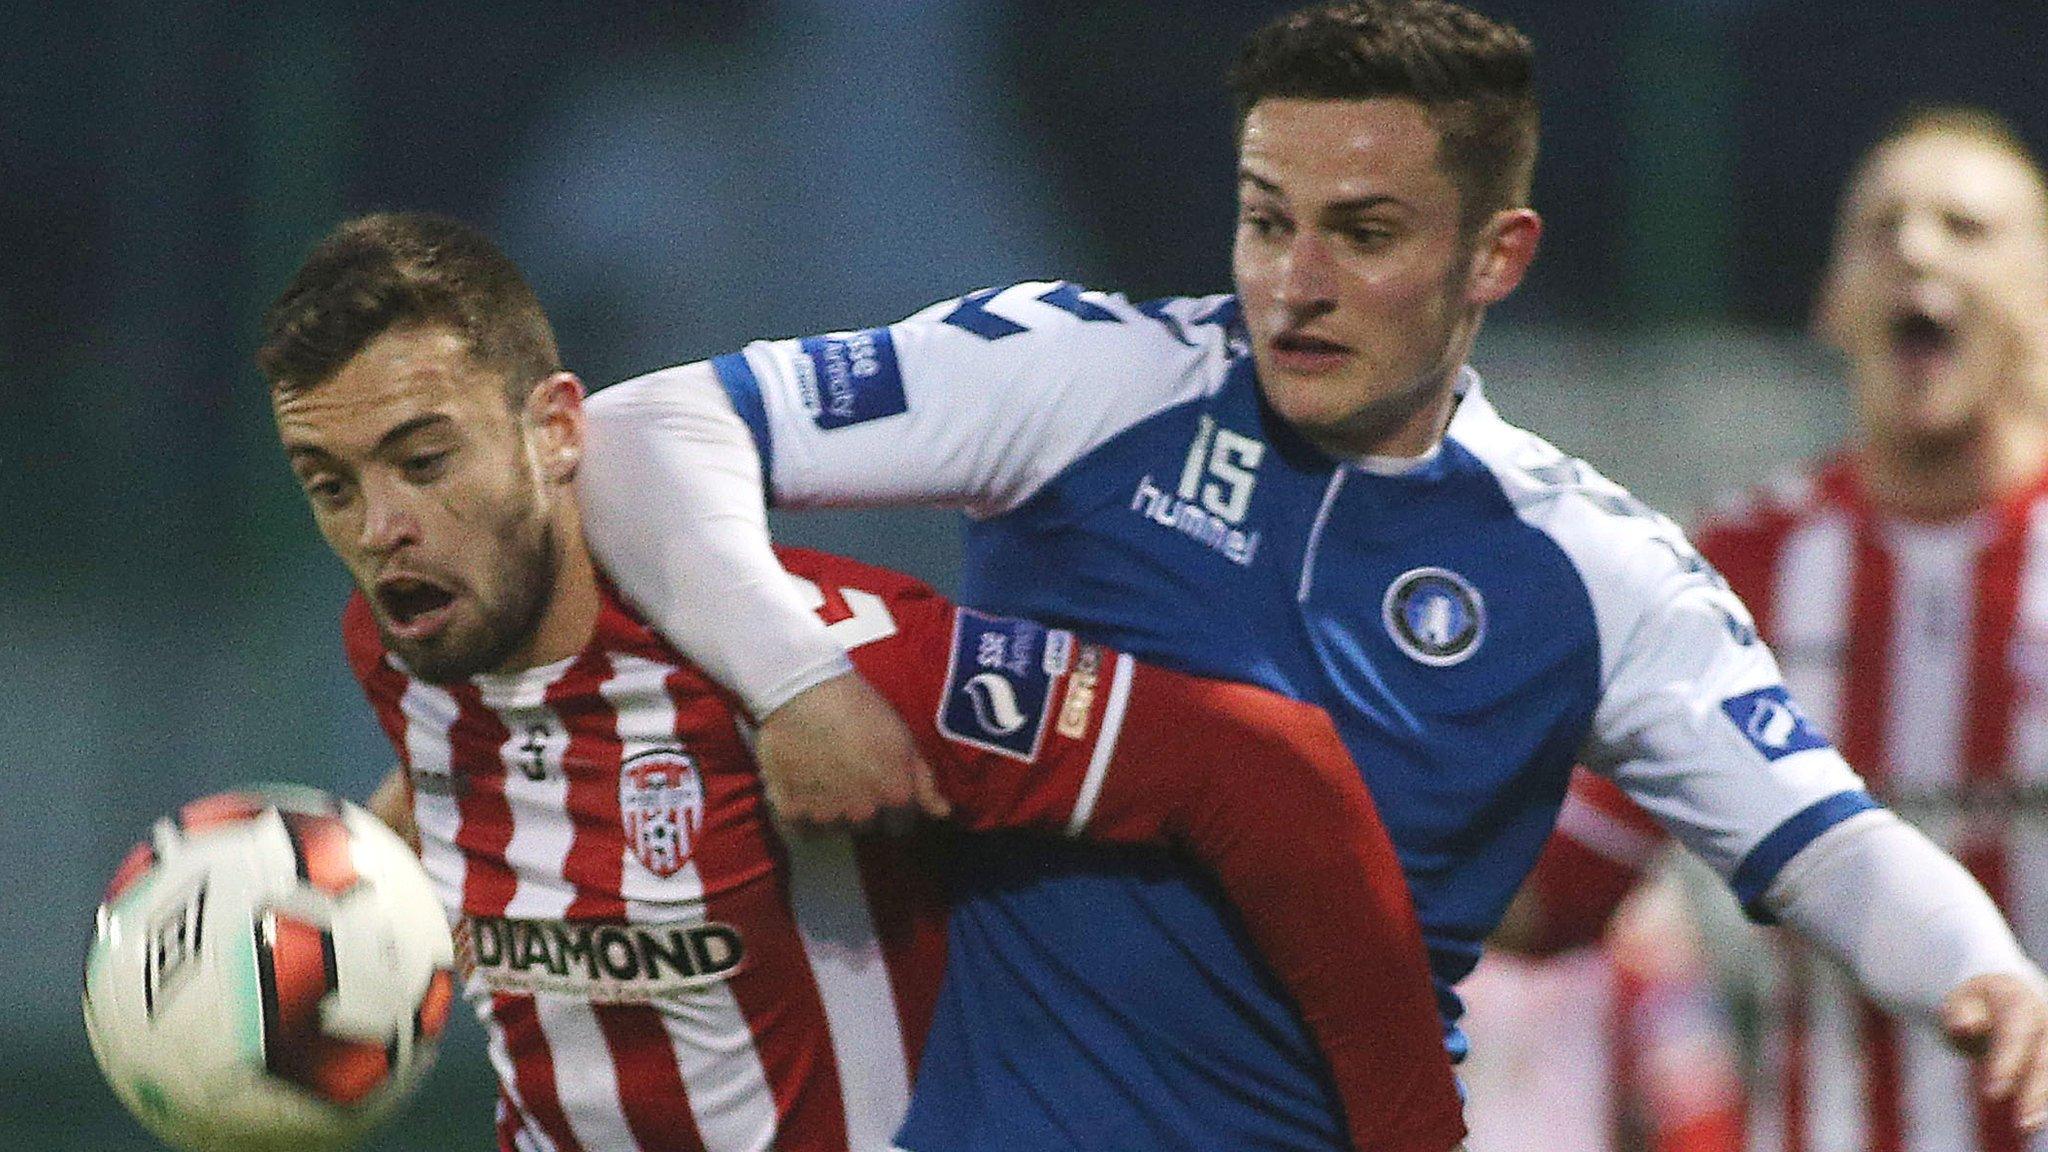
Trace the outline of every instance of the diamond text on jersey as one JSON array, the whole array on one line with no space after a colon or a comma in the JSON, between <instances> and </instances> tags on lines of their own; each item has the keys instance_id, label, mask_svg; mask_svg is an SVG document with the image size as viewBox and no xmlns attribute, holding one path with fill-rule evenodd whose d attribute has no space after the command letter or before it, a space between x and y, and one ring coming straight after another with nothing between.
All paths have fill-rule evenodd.
<instances>
[{"instance_id":1,"label":"diamond text on jersey","mask_svg":"<svg viewBox=\"0 0 2048 1152\"><path fill-rule=\"evenodd\" d=\"M466 960L495 990L524 992L547 991L571 994L606 1003L646 1001L725 980L739 970L746 956L742 936L736 928L720 922L662 925L469 917L463 921Z\"/></svg>"}]
</instances>

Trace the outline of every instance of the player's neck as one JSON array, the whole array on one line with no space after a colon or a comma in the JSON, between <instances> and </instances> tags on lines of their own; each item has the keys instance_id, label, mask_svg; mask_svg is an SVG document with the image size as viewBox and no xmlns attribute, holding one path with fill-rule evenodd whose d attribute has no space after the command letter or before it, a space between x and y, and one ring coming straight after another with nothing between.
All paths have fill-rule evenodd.
<instances>
[{"instance_id":1,"label":"player's neck","mask_svg":"<svg viewBox=\"0 0 2048 1152\"><path fill-rule=\"evenodd\" d=\"M1344 422L1320 428L1297 427L1298 431L1325 453L1342 461L1419 459L1429 456L1443 438L1456 404L1455 373L1439 381L1433 379L1378 402Z\"/></svg>"},{"instance_id":2,"label":"player's neck","mask_svg":"<svg viewBox=\"0 0 2048 1152\"><path fill-rule=\"evenodd\" d=\"M1980 432L1953 445L1930 450L1900 438L1868 437L1858 465L1862 484L1879 510L1921 521L1942 521L1963 517L2037 484L2048 471L2048 426L2031 419L1988 420Z\"/></svg>"},{"instance_id":3,"label":"player's neck","mask_svg":"<svg viewBox=\"0 0 2048 1152\"><path fill-rule=\"evenodd\" d=\"M558 556L554 589L530 640L494 671L507 673L527 670L569 658L586 648L594 635L603 602L594 566L587 548L581 544L580 529L567 534Z\"/></svg>"}]
</instances>

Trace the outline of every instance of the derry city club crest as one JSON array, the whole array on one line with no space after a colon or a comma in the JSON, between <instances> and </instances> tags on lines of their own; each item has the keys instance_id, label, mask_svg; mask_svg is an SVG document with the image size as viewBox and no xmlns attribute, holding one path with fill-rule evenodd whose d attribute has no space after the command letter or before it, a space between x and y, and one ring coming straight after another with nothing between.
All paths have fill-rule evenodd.
<instances>
[{"instance_id":1,"label":"derry city club crest","mask_svg":"<svg viewBox=\"0 0 2048 1152\"><path fill-rule=\"evenodd\" d=\"M694 758L679 750L667 749L643 752L625 761L620 775L620 803L627 848L648 871L661 878L673 877L691 858L694 841L701 828L704 809L704 790Z\"/></svg>"}]
</instances>

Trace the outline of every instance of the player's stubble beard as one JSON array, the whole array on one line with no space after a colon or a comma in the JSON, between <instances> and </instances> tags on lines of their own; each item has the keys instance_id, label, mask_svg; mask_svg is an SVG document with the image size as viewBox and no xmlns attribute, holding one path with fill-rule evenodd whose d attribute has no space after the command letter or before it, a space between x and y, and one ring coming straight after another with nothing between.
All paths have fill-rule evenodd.
<instances>
[{"instance_id":1,"label":"player's stubble beard","mask_svg":"<svg viewBox=\"0 0 2048 1152\"><path fill-rule=\"evenodd\" d=\"M393 636L379 616L379 627L386 649L398 657L415 677L431 684L447 685L502 667L535 634L553 598L559 567L555 524L543 512L538 497L531 497L512 515L493 526L491 554L499 558L497 595L487 598L471 588L468 597L478 619L464 628L451 628L421 643Z\"/></svg>"}]
</instances>

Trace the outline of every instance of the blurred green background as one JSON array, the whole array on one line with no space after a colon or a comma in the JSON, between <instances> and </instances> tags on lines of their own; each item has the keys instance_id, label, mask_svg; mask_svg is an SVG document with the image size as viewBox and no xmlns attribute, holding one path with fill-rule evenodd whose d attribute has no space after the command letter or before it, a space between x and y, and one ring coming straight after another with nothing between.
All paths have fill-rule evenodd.
<instances>
[{"instance_id":1,"label":"blurred green background","mask_svg":"<svg viewBox=\"0 0 2048 1152\"><path fill-rule=\"evenodd\" d=\"M765 337L879 323L966 289L1028 277L1062 277L1140 297L1225 290L1232 190L1229 112L1219 79L1243 33L1287 5L1199 0L1153 4L940 0L357 4L113 0L91 5L6 4L0 59L0 510L0 904L13 945L0 949L0 1149L147 1148L93 1072L77 1017L77 968L104 878L154 816L187 798L249 779L295 779L363 795L391 761L343 667L335 626L346 584L313 533L273 442L266 397L249 361L257 316L310 243L342 215L380 207L439 209L483 225L528 268L571 362L593 386ZM1536 199L1550 226L1535 275L1489 326L1477 358L1500 407L1679 513L1834 439L1845 423L1831 367L1800 335L1835 191L1857 151L1908 99L1972 100L2011 114L2036 141L2048 132L2048 93L2037 83L2048 5L1924 0L1475 0L1537 39L1547 125ZM489 1148L491 1092L474 1025L458 1030L425 1094L376 1148ZM909 514L784 523L791 536L950 580L955 552L947 516Z\"/></svg>"}]
</instances>

